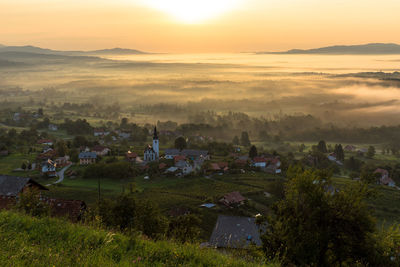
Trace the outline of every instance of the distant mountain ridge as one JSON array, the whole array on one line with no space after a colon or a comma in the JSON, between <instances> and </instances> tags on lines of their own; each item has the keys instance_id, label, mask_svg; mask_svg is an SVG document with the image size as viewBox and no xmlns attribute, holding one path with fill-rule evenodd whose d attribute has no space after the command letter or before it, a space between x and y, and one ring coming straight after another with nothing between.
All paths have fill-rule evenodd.
<instances>
[{"instance_id":1,"label":"distant mountain ridge","mask_svg":"<svg viewBox=\"0 0 400 267\"><path fill-rule=\"evenodd\" d=\"M338 45L319 48L311 49L294 49L286 51L280 52L256 52L256 54L316 54L349 55L369 55L400 54L400 45L392 43L369 43L371 44L357 45Z\"/></svg>"},{"instance_id":2,"label":"distant mountain ridge","mask_svg":"<svg viewBox=\"0 0 400 267\"><path fill-rule=\"evenodd\" d=\"M104 55L108 54L125 55L144 54L148 54L147 52L131 49L118 48L108 49L89 51L60 51L56 50L48 49L32 46L5 46L0 44L0 52L15 52L36 53L41 54L64 55Z\"/></svg>"},{"instance_id":3,"label":"distant mountain ridge","mask_svg":"<svg viewBox=\"0 0 400 267\"><path fill-rule=\"evenodd\" d=\"M148 54L148 53L141 51L132 49L118 48L115 48L111 49L106 49L91 51L86 52L86 53L95 54L117 54L121 55L134 54Z\"/></svg>"}]
</instances>

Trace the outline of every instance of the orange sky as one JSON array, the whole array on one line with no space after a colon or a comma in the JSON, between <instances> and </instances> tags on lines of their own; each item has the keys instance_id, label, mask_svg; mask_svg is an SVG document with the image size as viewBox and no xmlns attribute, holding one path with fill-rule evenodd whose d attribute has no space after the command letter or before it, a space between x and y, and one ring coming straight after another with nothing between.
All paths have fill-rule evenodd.
<instances>
[{"instance_id":1,"label":"orange sky","mask_svg":"<svg viewBox=\"0 0 400 267\"><path fill-rule=\"evenodd\" d=\"M68 50L85 50L116 47L130 48L153 52L228 52L284 50L294 48L310 48L336 44L358 44L374 42L389 42L400 43L400 0L394 0L242 0L238 6L229 8L207 19L189 23L168 12L146 5L146 0L0 0L0 44L11 45L24 45L29 44L48 48ZM204 10L212 10L214 6L205 6ZM196 3L198 0L184 0Z\"/></svg>"}]
</instances>

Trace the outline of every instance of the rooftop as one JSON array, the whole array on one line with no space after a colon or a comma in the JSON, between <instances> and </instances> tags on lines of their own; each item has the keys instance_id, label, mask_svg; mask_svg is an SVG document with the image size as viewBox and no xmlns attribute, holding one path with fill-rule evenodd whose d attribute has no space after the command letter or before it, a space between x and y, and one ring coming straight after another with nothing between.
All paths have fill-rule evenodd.
<instances>
[{"instance_id":1,"label":"rooftop","mask_svg":"<svg viewBox=\"0 0 400 267\"><path fill-rule=\"evenodd\" d=\"M255 218L245 217L231 216L219 215L215 226L210 239L209 244L214 247L221 248L244 248L248 246L252 243L260 247L262 244L260 236L259 228L255 222Z\"/></svg>"},{"instance_id":2,"label":"rooftop","mask_svg":"<svg viewBox=\"0 0 400 267\"><path fill-rule=\"evenodd\" d=\"M4 175L0 175L0 195L3 196L12 196L14 197L18 195L22 191L24 187L34 185L38 187L42 190L46 190L48 189L38 183L29 178Z\"/></svg>"},{"instance_id":3,"label":"rooftop","mask_svg":"<svg viewBox=\"0 0 400 267\"><path fill-rule=\"evenodd\" d=\"M206 156L208 155L208 151L206 150L197 150L185 149L181 151L177 149L166 149L165 152L166 155L177 155L192 156Z\"/></svg>"},{"instance_id":4,"label":"rooftop","mask_svg":"<svg viewBox=\"0 0 400 267\"><path fill-rule=\"evenodd\" d=\"M95 159L97 158L97 154L94 152L81 152L79 155L79 159Z\"/></svg>"}]
</instances>

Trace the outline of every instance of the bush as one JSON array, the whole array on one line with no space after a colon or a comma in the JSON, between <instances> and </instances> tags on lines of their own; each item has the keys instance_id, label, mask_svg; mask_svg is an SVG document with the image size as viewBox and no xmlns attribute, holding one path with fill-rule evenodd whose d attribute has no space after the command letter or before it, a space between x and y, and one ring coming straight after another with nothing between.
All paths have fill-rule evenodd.
<instances>
[{"instance_id":1,"label":"bush","mask_svg":"<svg viewBox=\"0 0 400 267\"><path fill-rule=\"evenodd\" d=\"M201 229L197 226L201 224L201 220L198 216L191 214L187 215L181 216L172 219L169 224L167 235L170 238L183 243L188 242L195 242L198 238L200 234Z\"/></svg>"},{"instance_id":2,"label":"bush","mask_svg":"<svg viewBox=\"0 0 400 267\"><path fill-rule=\"evenodd\" d=\"M39 191L34 189L28 188L28 189L24 191L24 193L20 195L19 201L17 203L15 207L16 209L32 216L40 217L45 216L49 216L50 212L50 206L40 199L40 193Z\"/></svg>"},{"instance_id":3,"label":"bush","mask_svg":"<svg viewBox=\"0 0 400 267\"><path fill-rule=\"evenodd\" d=\"M139 201L131 195L122 195L116 199L118 200L103 199L99 204L99 213L101 218L105 225L111 228L129 232L139 231L148 236L154 238L158 238L163 237L167 229L167 220L161 213L158 207L152 203L147 201Z\"/></svg>"}]
</instances>

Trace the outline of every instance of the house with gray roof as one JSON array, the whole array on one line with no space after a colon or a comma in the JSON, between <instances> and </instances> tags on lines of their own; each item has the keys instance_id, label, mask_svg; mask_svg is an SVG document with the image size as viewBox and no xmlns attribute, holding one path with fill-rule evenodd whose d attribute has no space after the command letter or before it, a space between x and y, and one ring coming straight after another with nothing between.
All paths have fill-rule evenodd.
<instances>
[{"instance_id":1,"label":"house with gray roof","mask_svg":"<svg viewBox=\"0 0 400 267\"><path fill-rule=\"evenodd\" d=\"M4 175L0 175L0 196L11 196L15 197L17 196L27 188L36 188L40 190L48 190L47 188L41 185L30 178L23 177L19 177Z\"/></svg>"},{"instance_id":2,"label":"house with gray roof","mask_svg":"<svg viewBox=\"0 0 400 267\"><path fill-rule=\"evenodd\" d=\"M97 158L97 154L95 152L91 152L85 151L79 154L80 165L87 165L95 163Z\"/></svg>"},{"instance_id":3,"label":"house with gray roof","mask_svg":"<svg viewBox=\"0 0 400 267\"><path fill-rule=\"evenodd\" d=\"M231 216L219 215L215 226L213 231L209 242L209 246L217 248L245 248L252 244L257 246L261 246L262 242L260 238L260 227L256 223L254 218L247 217Z\"/></svg>"},{"instance_id":4,"label":"house with gray roof","mask_svg":"<svg viewBox=\"0 0 400 267\"><path fill-rule=\"evenodd\" d=\"M29 188L34 188L40 190L48 190L47 188L36 182L30 178L23 177L19 177L4 175L0 175L0 208L7 208L11 205L15 203L17 197L22 193Z\"/></svg>"},{"instance_id":5,"label":"house with gray roof","mask_svg":"<svg viewBox=\"0 0 400 267\"><path fill-rule=\"evenodd\" d=\"M200 158L203 158L204 160L209 159L209 152L206 150L199 150L185 149L181 150L177 149L166 149L165 152L165 158L168 159L174 159L175 156L184 156L192 160L196 160Z\"/></svg>"}]
</instances>

